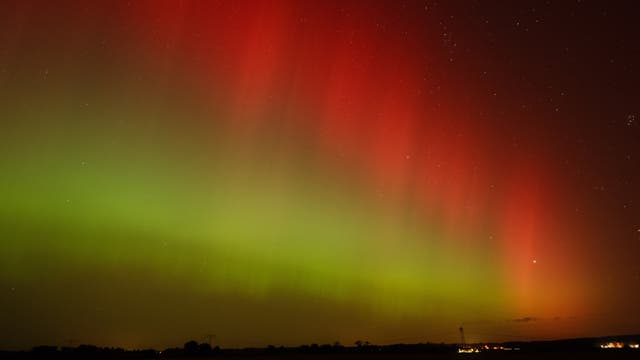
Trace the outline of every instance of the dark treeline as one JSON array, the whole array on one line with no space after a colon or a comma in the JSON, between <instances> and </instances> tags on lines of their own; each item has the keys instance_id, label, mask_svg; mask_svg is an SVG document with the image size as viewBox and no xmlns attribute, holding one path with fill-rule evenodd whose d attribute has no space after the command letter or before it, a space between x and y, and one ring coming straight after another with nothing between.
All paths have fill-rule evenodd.
<instances>
[{"instance_id":1,"label":"dark treeline","mask_svg":"<svg viewBox=\"0 0 640 360\"><path fill-rule=\"evenodd\" d=\"M294 347L275 346L271 345L263 348L224 349L217 346L213 347L206 343L199 343L195 341L188 341L183 347L169 348L161 351L153 349L135 350L127 350L122 348L102 347L91 345L82 345L75 347L37 346L28 351L0 351L0 358L5 359L13 358L17 359L26 358L57 359L86 359L91 358L116 359L146 359L216 357L226 358L245 357L289 357L293 358L297 355L316 354L336 354L345 357L372 354L417 354L421 353L442 354L452 354L456 352L459 346L455 344L433 343L378 345L374 345L364 341L357 341L354 346L344 346L337 342L333 344L313 344ZM630 352L640 355L640 350L626 348L617 350L601 349L599 345L609 342L640 343L640 335L628 335L594 338L587 338L547 341L516 342L494 343L487 345L500 345L511 348L518 348L520 353L527 353L546 352L550 353L569 352Z\"/></svg>"},{"instance_id":2,"label":"dark treeline","mask_svg":"<svg viewBox=\"0 0 640 360\"><path fill-rule=\"evenodd\" d=\"M334 354L395 352L402 353L451 353L456 351L456 345L446 344L434 344L430 343L416 344L373 345L368 342L359 341L353 346L344 346L337 342L333 344L312 344L293 347L276 346L272 345L262 348L222 349L218 346L212 347L206 343L199 343L195 341L188 341L183 347L169 348L161 351L153 349L135 350L127 350L122 348L102 347L91 345L80 345L76 347L37 346L28 351L0 351L0 358L58 358L62 359L77 358L142 358L147 359L199 357L230 357L308 354Z\"/></svg>"}]
</instances>

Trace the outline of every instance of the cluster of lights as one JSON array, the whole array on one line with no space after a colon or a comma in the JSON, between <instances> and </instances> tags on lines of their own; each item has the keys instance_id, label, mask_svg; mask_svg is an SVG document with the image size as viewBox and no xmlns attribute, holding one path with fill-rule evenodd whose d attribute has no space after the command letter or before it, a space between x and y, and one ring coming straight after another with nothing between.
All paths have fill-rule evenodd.
<instances>
[{"instance_id":1,"label":"cluster of lights","mask_svg":"<svg viewBox=\"0 0 640 360\"><path fill-rule=\"evenodd\" d=\"M496 351L507 351L520 350L520 348L517 348L505 347L501 345L489 345L485 344L482 348L485 350Z\"/></svg>"},{"instance_id":2,"label":"cluster of lights","mask_svg":"<svg viewBox=\"0 0 640 360\"><path fill-rule=\"evenodd\" d=\"M478 347L472 347L458 348L458 353L478 353L482 351L514 351L520 350L520 348L516 348L506 347L499 345L490 345L486 344Z\"/></svg>"},{"instance_id":3,"label":"cluster of lights","mask_svg":"<svg viewBox=\"0 0 640 360\"><path fill-rule=\"evenodd\" d=\"M621 349L625 347L625 344L622 342L607 342L609 343L602 344L601 343L600 348L605 349ZM634 343L632 344L628 344L628 347L634 349L638 349L640 348L640 344Z\"/></svg>"}]
</instances>

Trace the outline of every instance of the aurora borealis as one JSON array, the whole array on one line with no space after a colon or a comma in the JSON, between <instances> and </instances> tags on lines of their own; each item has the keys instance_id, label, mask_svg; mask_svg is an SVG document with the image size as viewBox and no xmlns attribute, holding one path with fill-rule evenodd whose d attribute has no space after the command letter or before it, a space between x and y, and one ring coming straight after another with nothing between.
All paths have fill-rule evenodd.
<instances>
[{"instance_id":1,"label":"aurora borealis","mask_svg":"<svg viewBox=\"0 0 640 360\"><path fill-rule=\"evenodd\" d=\"M319 343L455 341L462 324L470 341L541 339L640 332L640 190L640 46L633 4L581 1L463 2L405 1L3 1L0 5L0 294L1 348L24 348L39 344L89 343L137 348L173 346L213 332L222 346Z\"/></svg>"}]
</instances>

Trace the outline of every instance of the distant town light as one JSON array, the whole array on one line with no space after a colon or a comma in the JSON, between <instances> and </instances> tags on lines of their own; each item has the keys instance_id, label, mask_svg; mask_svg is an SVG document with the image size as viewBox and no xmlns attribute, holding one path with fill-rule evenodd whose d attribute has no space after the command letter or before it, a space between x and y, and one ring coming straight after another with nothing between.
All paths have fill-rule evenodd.
<instances>
[{"instance_id":1,"label":"distant town light","mask_svg":"<svg viewBox=\"0 0 640 360\"><path fill-rule=\"evenodd\" d=\"M624 343L620 342L608 342L610 343L601 344L600 347L604 349L619 349L624 348Z\"/></svg>"},{"instance_id":2,"label":"distant town light","mask_svg":"<svg viewBox=\"0 0 640 360\"><path fill-rule=\"evenodd\" d=\"M482 351L496 352L499 351L517 351L521 349L518 347L513 348L511 347L506 347L502 345L496 344L482 344L475 347L464 347L458 348L458 353L478 353Z\"/></svg>"}]
</instances>

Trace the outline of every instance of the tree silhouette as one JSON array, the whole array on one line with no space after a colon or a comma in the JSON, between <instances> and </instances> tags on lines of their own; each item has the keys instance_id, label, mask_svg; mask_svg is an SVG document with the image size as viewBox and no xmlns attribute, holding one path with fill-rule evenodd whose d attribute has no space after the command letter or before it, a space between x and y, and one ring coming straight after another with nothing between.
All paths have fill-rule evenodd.
<instances>
[{"instance_id":1,"label":"tree silhouette","mask_svg":"<svg viewBox=\"0 0 640 360\"><path fill-rule=\"evenodd\" d=\"M208 343L200 343L198 347L198 352L201 354L208 354L212 352L212 348L210 344Z\"/></svg>"},{"instance_id":2,"label":"tree silhouette","mask_svg":"<svg viewBox=\"0 0 640 360\"><path fill-rule=\"evenodd\" d=\"M193 340L192 340L185 343L183 348L185 352L185 353L192 354L198 353L199 349L199 346L197 342Z\"/></svg>"}]
</instances>

